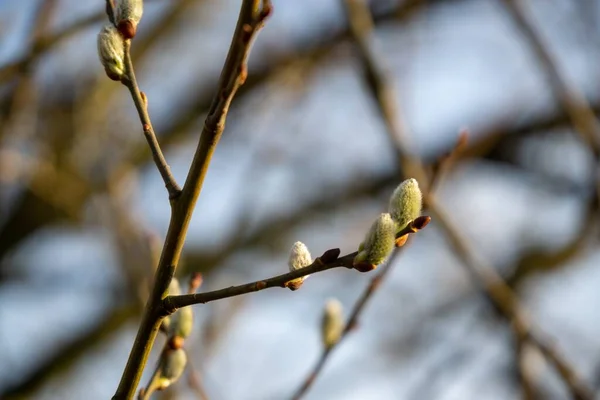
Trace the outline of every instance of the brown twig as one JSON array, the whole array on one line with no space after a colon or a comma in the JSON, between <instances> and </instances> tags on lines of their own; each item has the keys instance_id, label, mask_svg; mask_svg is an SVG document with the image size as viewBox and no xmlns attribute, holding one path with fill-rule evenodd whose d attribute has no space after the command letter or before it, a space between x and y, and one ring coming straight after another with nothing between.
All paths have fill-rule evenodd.
<instances>
[{"instance_id":1,"label":"brown twig","mask_svg":"<svg viewBox=\"0 0 600 400\"><path fill-rule=\"evenodd\" d=\"M172 214L160 261L155 278L155 283L145 309L139 329L126 366L113 400L129 400L133 398L148 356L164 315L163 300L168 290L168 286L177 266L195 205L200 193L211 158L223 132L230 104L238 88L244 83L247 73L246 63L253 40L272 10L270 2L266 0L261 3L259 0L244 0L241 6L238 20L225 63L219 80L219 84L202 131L197 149L184 186L179 196L171 202Z\"/></svg>"},{"instance_id":2,"label":"brown twig","mask_svg":"<svg viewBox=\"0 0 600 400\"><path fill-rule=\"evenodd\" d=\"M522 400L535 400L536 397L535 392L535 387L531 372L528 367L528 356L527 352L529 344L526 337L517 329L513 327L515 339L515 362L517 365L518 375L522 393Z\"/></svg>"},{"instance_id":3,"label":"brown twig","mask_svg":"<svg viewBox=\"0 0 600 400\"><path fill-rule=\"evenodd\" d=\"M587 143L597 158L600 158L600 125L589 103L583 94L563 76L556 63L524 11L518 0L501 0L513 21L527 41L539 60L541 65L548 77L552 91L561 104L576 131L580 134L583 141Z\"/></svg>"},{"instance_id":4,"label":"brown twig","mask_svg":"<svg viewBox=\"0 0 600 400\"><path fill-rule=\"evenodd\" d=\"M181 194L181 189L172 174L169 166L162 152L148 113L148 98L140 92L136 78L130 52L130 40L124 41L125 55L124 59L125 63L125 75L122 81L129 90L138 113L144 134L152 153L153 159L166 187L169 194L169 199L173 201Z\"/></svg>"},{"instance_id":5,"label":"brown twig","mask_svg":"<svg viewBox=\"0 0 600 400\"><path fill-rule=\"evenodd\" d=\"M462 232L450 219L437 202L432 193L426 192L425 198L432 216L447 236L454 250L472 277L481 284L487 297L518 330L552 362L575 399L592 399L591 390L581 382L574 368L532 328L514 293L502 279L491 265L475 258L474 253ZM369 10L363 0L345 0L347 13L352 27L369 80L370 86L385 121L388 134L396 146L396 152L404 173L412 173L424 188L429 188L425 171L420 161L410 153L405 139L408 135L406 128L397 122L397 106L387 76L381 71L385 71L382 60L372 45L373 40L372 23L369 23Z\"/></svg>"},{"instance_id":6,"label":"brown twig","mask_svg":"<svg viewBox=\"0 0 600 400\"><path fill-rule=\"evenodd\" d=\"M468 131L463 129L459 133L457 141L452 149L446 154L440 157L440 160L433 165L433 173L430 182L430 186L429 190L433 193L436 192L440 184L444 179L446 175L467 147L468 135Z\"/></svg>"},{"instance_id":7,"label":"brown twig","mask_svg":"<svg viewBox=\"0 0 600 400\"><path fill-rule=\"evenodd\" d=\"M254 292L275 287L287 287L286 283L297 278L339 267L354 268L353 261L358 253L354 252L341 257L339 257L339 249L331 249L326 251L323 255L319 257L310 265L301 269L279 275L274 277L245 284L203 293L198 293L175 296L167 296L163 301L163 309L169 314L173 313L179 308L196 304L204 304L209 302ZM405 235L414 233L423 228L429 223L430 219L428 216L423 216L416 219L405 228L396 234L397 238Z\"/></svg>"}]
</instances>

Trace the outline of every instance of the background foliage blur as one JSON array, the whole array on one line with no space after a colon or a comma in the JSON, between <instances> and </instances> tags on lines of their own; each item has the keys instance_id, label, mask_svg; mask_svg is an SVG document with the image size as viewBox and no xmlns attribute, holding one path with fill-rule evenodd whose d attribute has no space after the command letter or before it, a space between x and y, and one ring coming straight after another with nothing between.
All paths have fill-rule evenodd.
<instances>
[{"instance_id":1,"label":"background foliage blur","mask_svg":"<svg viewBox=\"0 0 600 400\"><path fill-rule=\"evenodd\" d=\"M163 184L153 164L127 89L105 77L96 55L96 35L105 19L103 1L51 0L0 1L0 388L0 399L106 399L114 392L131 345L170 212ZM395 89L420 156L435 162L452 147L460 128L470 129L468 148L441 186L439 199L479 252L497 268L544 330L591 384L600 385L600 318L600 257L594 183L597 170L592 153L573 132L536 59L498 0L372 0L379 44L395 80ZM302 240L316 256L331 247L341 247L343 255L354 250L398 181L394 155L349 37L340 0L273 1L276 10L252 49L248 81L237 96L193 218L179 275L185 279L194 270L204 273L204 291L286 272L287 253L293 241ZM542 399L569 398L553 371L534 350L517 346L510 327L473 285L434 224L414 238L364 314L358 330L337 350L307 399L504 399L520 397L519 362L523 362ZM336 296L349 309L369 279L366 275L336 269L310 278L297 293L276 289L196 307L197 324L189 349L193 366L188 376L202 382L211 399L277 399L289 397L321 352L318 326L324 300ZM183 182L234 27L239 0L146 0L144 17L132 48L140 86L146 93L157 134L176 177ZM565 76L587 95L596 110L600 99L600 2L596 0L528 0L525 7ZM184 379L164 394L164 398L197 398L194 379Z\"/></svg>"}]
</instances>

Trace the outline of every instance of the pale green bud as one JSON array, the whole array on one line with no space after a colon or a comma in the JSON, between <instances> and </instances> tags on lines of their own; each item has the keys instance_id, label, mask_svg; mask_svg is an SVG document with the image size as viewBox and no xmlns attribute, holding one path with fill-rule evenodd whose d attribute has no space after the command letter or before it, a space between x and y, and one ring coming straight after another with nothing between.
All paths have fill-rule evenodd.
<instances>
[{"instance_id":1,"label":"pale green bud","mask_svg":"<svg viewBox=\"0 0 600 400\"><path fill-rule=\"evenodd\" d=\"M172 316L169 328L169 337L174 337L176 336L184 339L189 336L193 328L193 312L192 307L188 306L180 309Z\"/></svg>"},{"instance_id":2,"label":"pale green bud","mask_svg":"<svg viewBox=\"0 0 600 400\"><path fill-rule=\"evenodd\" d=\"M180 285L177 279L173 277L169 285L168 291L168 295L179 295L181 294L181 290ZM173 319L173 317L165 317L162 322L160 327L161 331L166 332L170 332L171 330L171 326Z\"/></svg>"},{"instance_id":3,"label":"pale green bud","mask_svg":"<svg viewBox=\"0 0 600 400\"><path fill-rule=\"evenodd\" d=\"M97 38L97 45L99 58L105 70L108 77L113 80L118 81L121 79L125 71L124 62L124 51L123 38L112 24L106 24L101 30Z\"/></svg>"},{"instance_id":4,"label":"pale green bud","mask_svg":"<svg viewBox=\"0 0 600 400\"><path fill-rule=\"evenodd\" d=\"M340 339L344 328L343 315L343 308L341 303L336 299L329 299L325 305L322 320L322 341L325 348L329 348L335 345Z\"/></svg>"},{"instance_id":5,"label":"pale green bud","mask_svg":"<svg viewBox=\"0 0 600 400\"><path fill-rule=\"evenodd\" d=\"M290 254L288 261L288 266L290 272L303 268L312 264L312 258L310 253L308 249L304 243L297 241L293 245L291 249ZM304 276L287 282L287 287L293 290L297 289L301 286L303 282L309 276Z\"/></svg>"},{"instance_id":6,"label":"pale green bud","mask_svg":"<svg viewBox=\"0 0 600 400\"><path fill-rule=\"evenodd\" d=\"M385 261L395 247L395 235L397 227L389 213L382 213L372 225L363 242L359 247L360 251L355 258L353 263L355 268L362 272L366 272L373 269L378 265Z\"/></svg>"},{"instance_id":7,"label":"pale green bud","mask_svg":"<svg viewBox=\"0 0 600 400\"><path fill-rule=\"evenodd\" d=\"M181 349L168 349L162 353L159 367L157 389L162 391L178 380L184 371L187 363L187 356L185 350Z\"/></svg>"},{"instance_id":8,"label":"pale green bud","mask_svg":"<svg viewBox=\"0 0 600 400\"><path fill-rule=\"evenodd\" d=\"M143 12L143 0L117 0L115 21L119 31L125 39L131 39L136 36L137 26L141 19Z\"/></svg>"},{"instance_id":9,"label":"pale green bud","mask_svg":"<svg viewBox=\"0 0 600 400\"><path fill-rule=\"evenodd\" d=\"M404 181L396 188L391 196L389 206L389 212L392 218L397 224L397 229L398 231L406 227L411 221L420 216L422 207L422 194L416 179L411 178Z\"/></svg>"}]
</instances>

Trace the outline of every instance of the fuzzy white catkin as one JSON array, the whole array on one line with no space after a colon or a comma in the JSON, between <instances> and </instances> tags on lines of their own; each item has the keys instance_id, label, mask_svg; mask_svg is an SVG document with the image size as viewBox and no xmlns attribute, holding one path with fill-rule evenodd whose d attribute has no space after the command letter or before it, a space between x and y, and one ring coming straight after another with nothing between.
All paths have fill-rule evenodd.
<instances>
[{"instance_id":1,"label":"fuzzy white catkin","mask_svg":"<svg viewBox=\"0 0 600 400\"><path fill-rule=\"evenodd\" d=\"M395 246L396 223L388 213L382 213L374 222L371 227L359 249L359 253L354 260L354 264L365 263L376 266L382 263L391 253Z\"/></svg>"},{"instance_id":2,"label":"fuzzy white catkin","mask_svg":"<svg viewBox=\"0 0 600 400\"><path fill-rule=\"evenodd\" d=\"M171 349L163 353L160 362L159 371L158 386L159 390L164 390L172 384L177 381L184 371L187 363L187 357L185 352L182 348L173 350Z\"/></svg>"},{"instance_id":3,"label":"fuzzy white catkin","mask_svg":"<svg viewBox=\"0 0 600 400\"><path fill-rule=\"evenodd\" d=\"M293 244L291 249L288 261L288 266L290 272L303 268L312 264L312 258L310 253L307 247L303 242L298 241ZM300 287L304 280L308 278L308 275L302 277L291 280L288 287L292 288L294 290Z\"/></svg>"},{"instance_id":4,"label":"fuzzy white catkin","mask_svg":"<svg viewBox=\"0 0 600 400\"><path fill-rule=\"evenodd\" d=\"M126 39L131 39L136 35L137 26L141 19L143 14L143 0L117 0L115 16L116 24L119 30Z\"/></svg>"},{"instance_id":5,"label":"fuzzy white catkin","mask_svg":"<svg viewBox=\"0 0 600 400\"><path fill-rule=\"evenodd\" d=\"M97 38L97 45L99 58L108 76L114 80L119 80L124 73L124 51L123 38L112 24L106 24L101 30Z\"/></svg>"},{"instance_id":6,"label":"fuzzy white catkin","mask_svg":"<svg viewBox=\"0 0 600 400\"><path fill-rule=\"evenodd\" d=\"M340 339L344 327L343 316L343 308L341 303L336 299L329 299L325 305L322 320L322 341L325 348L329 348L335 345Z\"/></svg>"},{"instance_id":7,"label":"fuzzy white catkin","mask_svg":"<svg viewBox=\"0 0 600 400\"><path fill-rule=\"evenodd\" d=\"M397 229L400 230L406 227L406 225L416 218L420 216L422 207L422 194L416 179L410 178L402 182L394 191L390 198L389 209L389 213L397 224Z\"/></svg>"},{"instance_id":8,"label":"fuzzy white catkin","mask_svg":"<svg viewBox=\"0 0 600 400\"><path fill-rule=\"evenodd\" d=\"M289 258L288 265L290 272L303 268L312 264L312 260L311 255L307 247L304 243L298 241L293 244L291 249Z\"/></svg>"}]
</instances>

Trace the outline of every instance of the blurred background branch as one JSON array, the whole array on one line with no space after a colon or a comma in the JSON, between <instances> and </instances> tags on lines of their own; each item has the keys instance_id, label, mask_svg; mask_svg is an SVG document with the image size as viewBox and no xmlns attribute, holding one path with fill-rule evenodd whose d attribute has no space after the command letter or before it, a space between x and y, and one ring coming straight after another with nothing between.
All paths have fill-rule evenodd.
<instances>
[{"instance_id":1,"label":"blurred background branch","mask_svg":"<svg viewBox=\"0 0 600 400\"><path fill-rule=\"evenodd\" d=\"M410 131L411 152L426 165L434 165L454 147L458 130L468 127L469 139L438 186L438 200L455 221L471 221L463 230L478 259L487 260L587 381L597 376L600 356L594 343L600 327L594 322L598 265L598 151L576 132L597 130L599 9L595 2L475 0L378 0L369 2L378 49L388 65L387 74L400 104L391 113L403 112L402 122ZM103 18L101 8L73 0L23 2L0 1L0 333L0 358L6 361L0 382L1 398L108 398L117 382L139 318L140 305L147 297L157 256L152 254L166 227L170 213L130 99L120 86L106 80L95 56L95 36ZM255 47L246 84L240 89L220 150L207 177L206 197L201 199L178 274L183 277L197 271L206 274L205 291L282 274L290 244L302 239L316 255L335 245L350 254L399 180L397 165L369 85L362 78L363 65L351 53L352 36L339 0L274 3L276 13ZM516 356L524 357L533 393L540 398L569 398L557 375L507 325L498 323L496 310L473 289L454 252L434 225L405 249L363 317L365 325L333 356L307 398L440 398L514 398L523 394ZM201 306L190 355L209 398L287 398L319 356L318 320L324 298L336 296L348 307L369 283L365 275L334 271L309 279L298 292L276 291ZM131 52L139 83L148 95L156 134L175 177L182 182L211 100L228 43L221 40L232 32L238 2L147 0L145 15ZM191 396L183 383L166 396ZM45 299L44 305L26 302L33 291ZM288 339L298 345L288 350Z\"/></svg>"}]
</instances>

